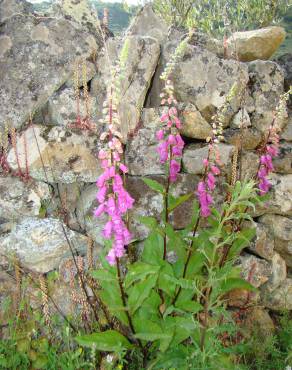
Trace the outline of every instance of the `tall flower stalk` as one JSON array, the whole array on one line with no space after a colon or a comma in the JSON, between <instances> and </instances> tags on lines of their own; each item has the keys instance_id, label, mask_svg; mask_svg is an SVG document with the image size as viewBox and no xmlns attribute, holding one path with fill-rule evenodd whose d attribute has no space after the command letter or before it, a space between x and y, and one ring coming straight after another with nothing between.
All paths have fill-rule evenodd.
<instances>
[{"instance_id":1,"label":"tall flower stalk","mask_svg":"<svg viewBox=\"0 0 292 370\"><path fill-rule=\"evenodd\" d=\"M102 234L105 239L112 241L112 247L106 257L110 265L116 264L117 260L125 255L126 246L131 242L131 235L126 224L123 219L127 213L133 206L134 200L129 194L124 186L123 177L129 170L123 162L123 151L121 127L118 111L120 83L121 81L120 77L123 72L123 68L125 60L125 51L128 47L128 42L126 41L121 53L120 61L113 67L111 72L112 80L108 87L107 96L103 106L103 116L102 122L108 128L100 136L101 141L105 142L105 147L99 151L98 158L100 159L103 172L99 177L97 181L98 192L96 197L100 205L94 211L94 217L99 217L104 214L107 216L107 221L103 229Z\"/></svg>"}]
</instances>

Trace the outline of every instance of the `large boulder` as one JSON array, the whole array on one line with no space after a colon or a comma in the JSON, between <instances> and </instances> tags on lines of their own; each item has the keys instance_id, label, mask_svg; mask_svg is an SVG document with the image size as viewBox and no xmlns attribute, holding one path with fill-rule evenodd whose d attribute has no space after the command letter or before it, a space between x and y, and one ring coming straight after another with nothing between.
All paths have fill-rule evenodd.
<instances>
[{"instance_id":1,"label":"large boulder","mask_svg":"<svg viewBox=\"0 0 292 370\"><path fill-rule=\"evenodd\" d=\"M8 163L13 170L18 171L18 164L24 173L28 167L29 174L33 179L54 183L73 183L77 181L94 182L101 172L101 169L96 154L98 150L98 143L97 136L89 131L79 131L67 130L61 127L54 127L48 130L44 127L35 125L27 128L21 135L17 137L16 152L13 147L8 154Z\"/></svg>"},{"instance_id":2,"label":"large boulder","mask_svg":"<svg viewBox=\"0 0 292 370\"><path fill-rule=\"evenodd\" d=\"M0 102L1 108L0 117L1 125L10 120L15 127L19 127L38 109L45 104L48 99L68 78L71 74L76 58L87 58L96 53L98 48L96 40L92 35L86 32L76 23L63 18L59 19L53 17L36 19L32 14L26 12L25 1L21 2L24 10L19 12L5 9L8 1L3 1L0 5L0 14L6 14L5 19L0 25L0 69L1 73L0 86ZM15 2L20 6L20 2Z\"/></svg>"},{"instance_id":3,"label":"large boulder","mask_svg":"<svg viewBox=\"0 0 292 370\"><path fill-rule=\"evenodd\" d=\"M269 231L269 233L274 240L274 247L284 259L288 266L292 267L292 219L278 215L267 214L259 218L259 222L265 226Z\"/></svg>"},{"instance_id":4,"label":"large boulder","mask_svg":"<svg viewBox=\"0 0 292 370\"><path fill-rule=\"evenodd\" d=\"M97 65L98 73L92 82L91 93L96 96L100 104L100 112L102 112L102 105L106 97L107 89L110 85L112 77L112 72L110 67L118 60L121 49L125 46L124 51L127 55L120 78L121 86L119 94L119 103L118 108L121 124L121 132L123 136L123 141L126 142L128 135L134 132L139 123L146 96L157 64L160 53L160 47L158 41L152 37L136 36L128 36L122 42L118 39L108 39L105 49L107 51L97 59Z\"/></svg>"},{"instance_id":5,"label":"large boulder","mask_svg":"<svg viewBox=\"0 0 292 370\"><path fill-rule=\"evenodd\" d=\"M264 61L258 60L248 64L250 81L249 88L249 99L247 99L247 108L251 115L251 124L265 134L273 121L275 110L279 102L280 95L284 92L284 75L282 70L279 65L271 61ZM277 124L282 128L287 124L287 116L284 111L284 119L277 120Z\"/></svg>"},{"instance_id":6,"label":"large boulder","mask_svg":"<svg viewBox=\"0 0 292 370\"><path fill-rule=\"evenodd\" d=\"M35 272L46 273L58 267L63 257L70 256L70 243L73 251L78 250L80 253L86 251L87 239L86 237L73 231L68 229L60 220L47 218L46 219L30 218L25 218L17 224L8 235L5 235L0 238L0 264L7 263L7 259L12 258L16 255L19 259L21 264L25 267Z\"/></svg>"},{"instance_id":7,"label":"large boulder","mask_svg":"<svg viewBox=\"0 0 292 370\"><path fill-rule=\"evenodd\" d=\"M198 46L188 44L184 54L179 63L177 63L171 77L174 83L175 92L178 102L192 103L200 112L205 119L210 122L212 116L216 111L220 107L225 103L227 96L233 87L236 92L229 102L225 117L225 124L228 125L234 114L238 112L240 105L241 95L246 87L249 78L248 76L247 65L231 60L223 60L219 58L213 53L205 49ZM176 40L167 42L163 47L160 65L155 76L153 83L153 87L149 95L148 106L160 106L160 94L163 84L160 80L160 74L169 60L180 41Z\"/></svg>"},{"instance_id":8,"label":"large boulder","mask_svg":"<svg viewBox=\"0 0 292 370\"><path fill-rule=\"evenodd\" d=\"M286 34L285 30L282 27L272 26L271 27L263 28L255 30L250 31L236 32L229 37L227 41L227 50L228 56L233 57L245 62L259 59L266 60L270 58L277 50L285 38Z\"/></svg>"},{"instance_id":9,"label":"large boulder","mask_svg":"<svg viewBox=\"0 0 292 370\"><path fill-rule=\"evenodd\" d=\"M154 11L151 4L148 4L142 8L133 20L127 30L127 34L130 35L149 36L157 39L160 44L166 39L168 32L168 27L164 20L159 17Z\"/></svg>"}]
</instances>

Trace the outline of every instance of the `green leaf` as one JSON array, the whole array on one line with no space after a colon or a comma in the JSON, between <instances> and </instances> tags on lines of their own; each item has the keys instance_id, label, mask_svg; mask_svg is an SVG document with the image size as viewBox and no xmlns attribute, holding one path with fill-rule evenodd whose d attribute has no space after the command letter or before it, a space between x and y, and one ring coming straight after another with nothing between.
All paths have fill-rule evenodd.
<instances>
[{"instance_id":1,"label":"green leaf","mask_svg":"<svg viewBox=\"0 0 292 370\"><path fill-rule=\"evenodd\" d=\"M129 268L125 279L125 287L127 288L131 285L136 281L145 279L148 275L158 274L159 270L160 270L160 266L148 264L143 262L137 262L129 266Z\"/></svg>"},{"instance_id":2,"label":"green leaf","mask_svg":"<svg viewBox=\"0 0 292 370\"><path fill-rule=\"evenodd\" d=\"M100 351L113 352L119 352L123 350L129 349L133 347L127 339L121 334L117 331L113 330L108 330L108 331L86 335L76 337L76 340L80 345L91 348L94 345L96 349Z\"/></svg>"},{"instance_id":3,"label":"green leaf","mask_svg":"<svg viewBox=\"0 0 292 370\"><path fill-rule=\"evenodd\" d=\"M203 306L199 303L195 301L187 300L189 301L179 301L176 303L176 307L177 307L188 312L190 312L193 314L197 313L198 312L203 309Z\"/></svg>"},{"instance_id":4,"label":"green leaf","mask_svg":"<svg viewBox=\"0 0 292 370\"><path fill-rule=\"evenodd\" d=\"M116 276L109 271L102 269L98 269L100 270L94 270L90 272L90 275L94 278L100 282L103 281L108 281L108 282L112 281L116 281Z\"/></svg>"},{"instance_id":5,"label":"green leaf","mask_svg":"<svg viewBox=\"0 0 292 370\"><path fill-rule=\"evenodd\" d=\"M147 186L153 190L162 194L166 193L165 192L164 186L155 180L148 178L142 178L142 179Z\"/></svg>"},{"instance_id":6,"label":"green leaf","mask_svg":"<svg viewBox=\"0 0 292 370\"><path fill-rule=\"evenodd\" d=\"M171 339L171 334L167 333L164 332L159 324L149 321L148 320L145 324L145 331L137 333L135 336L137 338L148 341L154 341L162 339Z\"/></svg>"},{"instance_id":7,"label":"green leaf","mask_svg":"<svg viewBox=\"0 0 292 370\"><path fill-rule=\"evenodd\" d=\"M143 303L149 296L151 292L151 291L156 284L156 283L158 276L156 275L150 275L144 280L135 284L134 286L130 288L128 295L128 304L131 314L134 314L135 312Z\"/></svg>"},{"instance_id":8,"label":"green leaf","mask_svg":"<svg viewBox=\"0 0 292 370\"><path fill-rule=\"evenodd\" d=\"M147 226L151 229L154 229L157 225L157 220L153 217L143 216L139 216L138 218L141 223Z\"/></svg>"},{"instance_id":9,"label":"green leaf","mask_svg":"<svg viewBox=\"0 0 292 370\"><path fill-rule=\"evenodd\" d=\"M233 242L228 255L229 258L239 255L242 250L243 249L249 245L251 240L255 237L256 233L256 229L254 228L247 228L237 233L235 241Z\"/></svg>"},{"instance_id":10,"label":"green leaf","mask_svg":"<svg viewBox=\"0 0 292 370\"><path fill-rule=\"evenodd\" d=\"M225 294L232 290L237 289L242 289L252 291L257 291L257 289L251 284L245 280L240 278L230 278L226 280L221 282L219 290L220 294Z\"/></svg>"},{"instance_id":11,"label":"green leaf","mask_svg":"<svg viewBox=\"0 0 292 370\"><path fill-rule=\"evenodd\" d=\"M144 243L144 247L142 255L142 261L153 265L160 265L163 260L163 250L164 246L163 244L164 240L162 236L157 232L151 232L147 238Z\"/></svg>"},{"instance_id":12,"label":"green leaf","mask_svg":"<svg viewBox=\"0 0 292 370\"><path fill-rule=\"evenodd\" d=\"M190 193L177 197L175 197L171 195L169 195L168 201L169 205L168 208L168 212L172 212L172 211L183 203L187 201L193 194L194 193Z\"/></svg>"},{"instance_id":13,"label":"green leaf","mask_svg":"<svg viewBox=\"0 0 292 370\"><path fill-rule=\"evenodd\" d=\"M158 286L161 290L165 292L170 296L172 296L175 292L175 285L173 284L169 284L169 279L175 276L174 275L174 274L172 266L168 263L164 261L165 262L162 267L159 274Z\"/></svg>"}]
</instances>

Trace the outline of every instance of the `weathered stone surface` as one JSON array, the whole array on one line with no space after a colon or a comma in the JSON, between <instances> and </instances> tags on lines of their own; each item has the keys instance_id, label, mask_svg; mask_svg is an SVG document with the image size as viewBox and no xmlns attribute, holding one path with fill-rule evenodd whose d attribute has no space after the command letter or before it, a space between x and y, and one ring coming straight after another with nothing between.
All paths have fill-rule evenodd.
<instances>
[{"instance_id":1,"label":"weathered stone surface","mask_svg":"<svg viewBox=\"0 0 292 370\"><path fill-rule=\"evenodd\" d=\"M0 21L1 23L5 21L16 14L32 12L32 4L22 0L1 0L0 5Z\"/></svg>"},{"instance_id":2,"label":"weathered stone surface","mask_svg":"<svg viewBox=\"0 0 292 370\"><path fill-rule=\"evenodd\" d=\"M77 24L64 19L50 18L36 21L32 15L27 13L15 13L12 9L12 15L5 20L0 26L1 40L0 65L1 75L0 88L1 92L0 101L1 108L0 121L4 124L9 119L15 127L20 127L28 118L30 114L45 104L48 99L68 78L72 70L72 64L76 58L86 58L97 51L97 45L93 36L83 31ZM1 7L5 7L2 1ZM25 0L23 3L26 9Z\"/></svg>"},{"instance_id":3,"label":"weathered stone surface","mask_svg":"<svg viewBox=\"0 0 292 370\"><path fill-rule=\"evenodd\" d=\"M234 114L238 112L240 105L240 96L248 81L247 65L230 60L221 60L214 54L198 46L188 45L187 49L183 58L176 66L172 77L177 98L179 102L191 103L195 105L205 119L210 122L212 116L219 107L226 101L226 97L230 91L232 86L236 83L237 94L232 98L226 113L226 125L228 125ZM153 82L153 88L150 93L151 97L150 102L151 106L160 106L160 101L159 93L162 87L162 83L159 79L159 71L158 69ZM177 46L178 41L168 41L164 46L162 52L162 56L160 69L162 70Z\"/></svg>"},{"instance_id":4,"label":"weathered stone surface","mask_svg":"<svg viewBox=\"0 0 292 370\"><path fill-rule=\"evenodd\" d=\"M224 49L223 42L220 40L215 39L204 33L200 32L194 32L191 37L190 42L191 45L194 45L199 46L215 54L219 57L223 57L224 53Z\"/></svg>"},{"instance_id":5,"label":"weathered stone surface","mask_svg":"<svg viewBox=\"0 0 292 370\"><path fill-rule=\"evenodd\" d=\"M247 329L251 336L252 335L259 335L263 336L263 337L272 335L275 330L275 326L273 321L268 312L262 308L260 307L250 307L247 312L246 317L243 323L243 330ZM246 331L245 334L247 334Z\"/></svg>"},{"instance_id":6,"label":"weathered stone surface","mask_svg":"<svg viewBox=\"0 0 292 370\"><path fill-rule=\"evenodd\" d=\"M97 72L95 64L86 60L81 60L79 64L78 65L78 85L79 87L83 87L85 82L91 81ZM67 88L68 87L75 87L75 83L77 83L77 79L75 79L75 75L76 75L77 70L76 64L73 72L71 76L66 83Z\"/></svg>"},{"instance_id":7,"label":"weathered stone surface","mask_svg":"<svg viewBox=\"0 0 292 370\"><path fill-rule=\"evenodd\" d=\"M241 273L243 278L250 282L254 287L258 288L264 284L268 281L272 274L272 269L270 263L262 259L256 257L252 255L245 254L239 258L241 269Z\"/></svg>"},{"instance_id":8,"label":"weathered stone surface","mask_svg":"<svg viewBox=\"0 0 292 370\"><path fill-rule=\"evenodd\" d=\"M275 109L279 102L279 96L283 93L284 75L282 69L275 63L271 61L264 61L258 60L248 64L249 68L250 84L250 95L252 99L248 103L250 106L246 108L252 112L251 117L252 126L255 127L262 132L266 133L272 122ZM282 120L277 120L277 124L282 128L287 124L287 119Z\"/></svg>"},{"instance_id":9,"label":"weathered stone surface","mask_svg":"<svg viewBox=\"0 0 292 370\"><path fill-rule=\"evenodd\" d=\"M123 77L121 80L120 103L118 109L121 122L121 131L123 135L124 141L126 141L128 134L134 131L140 120L142 110L147 92L150 85L151 79L154 73L160 53L160 47L158 41L152 37L132 36L128 36L124 42L127 42L128 55L123 68ZM106 95L106 90L110 82L111 71L109 67L109 63L113 64L117 59L120 51L123 45L119 39L109 39L106 47L108 51L108 55L98 57L97 63L98 73L92 82L92 94L96 96L101 105L101 107Z\"/></svg>"},{"instance_id":10,"label":"weathered stone surface","mask_svg":"<svg viewBox=\"0 0 292 370\"><path fill-rule=\"evenodd\" d=\"M240 140L242 140L242 148L248 150L252 150L256 148L260 143L262 139L262 133L255 128L245 128L241 130L228 128L224 130L224 136L225 140L228 144L235 145L240 143Z\"/></svg>"},{"instance_id":11,"label":"weathered stone surface","mask_svg":"<svg viewBox=\"0 0 292 370\"><path fill-rule=\"evenodd\" d=\"M292 174L283 175L277 174L273 174L269 177L272 187L270 192L271 196L264 204L260 206L256 206L256 214L260 215L264 213L273 213L286 216L292 216Z\"/></svg>"},{"instance_id":12,"label":"weathered stone surface","mask_svg":"<svg viewBox=\"0 0 292 370\"><path fill-rule=\"evenodd\" d=\"M182 124L181 134L187 137L191 138L204 140L208 137L212 136L212 129L210 124L203 118L201 114L196 108L193 104L188 104L180 109L180 116Z\"/></svg>"},{"instance_id":13,"label":"weathered stone surface","mask_svg":"<svg viewBox=\"0 0 292 370\"><path fill-rule=\"evenodd\" d=\"M73 88L64 88L57 92L49 99L47 107L48 114L45 121L49 124L57 125L66 127L71 124L75 124L77 116L76 95ZM97 116L96 116L98 108L96 98L89 94L89 112L90 120L92 124L97 125ZM86 103L83 94L82 94L80 98L80 118L84 119L87 115Z\"/></svg>"},{"instance_id":14,"label":"weathered stone surface","mask_svg":"<svg viewBox=\"0 0 292 370\"><path fill-rule=\"evenodd\" d=\"M196 174L203 174L204 171L203 162L202 162L204 158L207 158L208 154L208 146L203 146L203 148L201 144L191 144L186 146L183 154L183 158L182 162L183 164L183 168L187 173ZM220 155L220 159L223 165L222 169L226 168L230 161L233 149L232 145L223 144L219 143L218 148Z\"/></svg>"},{"instance_id":15,"label":"weathered stone surface","mask_svg":"<svg viewBox=\"0 0 292 370\"><path fill-rule=\"evenodd\" d=\"M142 125L134 136L128 140L125 156L127 165L129 169L129 173L132 175L137 175L141 176L153 174L165 174L165 165L160 162L158 154L156 150L158 142L155 135L159 126L159 110L153 108L143 109L142 121Z\"/></svg>"},{"instance_id":16,"label":"weathered stone surface","mask_svg":"<svg viewBox=\"0 0 292 370\"><path fill-rule=\"evenodd\" d=\"M274 247L277 252L283 257L286 262L288 266L292 267L292 219L278 215L267 214L259 218L259 222L267 227L270 235L274 238Z\"/></svg>"},{"instance_id":17,"label":"weathered stone surface","mask_svg":"<svg viewBox=\"0 0 292 370\"><path fill-rule=\"evenodd\" d=\"M292 172L292 147L291 143L281 143L280 146L279 156L273 159L273 165L276 173L291 174Z\"/></svg>"},{"instance_id":18,"label":"weathered stone surface","mask_svg":"<svg viewBox=\"0 0 292 370\"><path fill-rule=\"evenodd\" d=\"M91 33L97 33L100 26L97 13L94 9L90 4L88 0L61 0L61 7L62 11L67 19L68 17L83 26L82 28L87 30Z\"/></svg>"},{"instance_id":19,"label":"weathered stone surface","mask_svg":"<svg viewBox=\"0 0 292 370\"><path fill-rule=\"evenodd\" d=\"M268 280L266 284L264 284L263 289L265 289L271 292L275 290L287 277L287 269L285 261L278 253L274 253L271 263L272 273Z\"/></svg>"},{"instance_id":20,"label":"weathered stone surface","mask_svg":"<svg viewBox=\"0 0 292 370\"><path fill-rule=\"evenodd\" d=\"M276 59L276 61L282 68L284 72L284 83L285 91L288 91L289 89L292 85L292 54L291 52L280 56L280 57ZM290 98L288 102L288 105L291 110L292 107L292 98L290 94Z\"/></svg>"},{"instance_id":21,"label":"weathered stone surface","mask_svg":"<svg viewBox=\"0 0 292 370\"><path fill-rule=\"evenodd\" d=\"M287 141L291 142L292 140L292 112L290 109L288 112L288 121L287 126L286 126L281 134L281 138L282 138Z\"/></svg>"},{"instance_id":22,"label":"weathered stone surface","mask_svg":"<svg viewBox=\"0 0 292 370\"><path fill-rule=\"evenodd\" d=\"M231 124L231 128L246 128L251 126L251 123L249 115L246 109L247 108L242 108L236 113L232 120Z\"/></svg>"},{"instance_id":23,"label":"weathered stone surface","mask_svg":"<svg viewBox=\"0 0 292 370\"><path fill-rule=\"evenodd\" d=\"M151 4L147 4L147 5L143 7L133 20L128 29L127 30L127 34L130 35L148 36L152 37L156 39L161 43L167 37L168 31L168 27L166 23L154 12Z\"/></svg>"},{"instance_id":24,"label":"weathered stone surface","mask_svg":"<svg viewBox=\"0 0 292 370\"><path fill-rule=\"evenodd\" d=\"M4 176L6 177L0 177L0 199L1 203L0 212L0 218L7 220L17 220L26 217L38 216L41 208L42 202L50 198L50 193L48 185L44 183L25 183L16 177Z\"/></svg>"},{"instance_id":25,"label":"weathered stone surface","mask_svg":"<svg viewBox=\"0 0 292 370\"><path fill-rule=\"evenodd\" d=\"M241 162L242 169L241 170L242 179L250 179L256 176L258 170L259 162L259 155L255 152L249 151L245 151L242 153Z\"/></svg>"},{"instance_id":26,"label":"weathered stone surface","mask_svg":"<svg viewBox=\"0 0 292 370\"><path fill-rule=\"evenodd\" d=\"M74 133L61 127L54 127L48 131L46 128L39 126L33 126L25 130L17 140L17 151L21 169L25 170L26 166L25 154L24 135L29 146L27 152L27 160L29 171L31 177L38 180L51 182L72 183L77 181L94 182L101 172L98 160L96 156L97 148L97 136L87 131L77 131ZM11 149L8 155L8 163L14 170L18 169L15 151Z\"/></svg>"},{"instance_id":27,"label":"weathered stone surface","mask_svg":"<svg viewBox=\"0 0 292 370\"><path fill-rule=\"evenodd\" d=\"M261 296L265 306L273 310L280 310L278 311L287 310L292 310L292 279L290 278L285 279L278 288L272 292L263 291Z\"/></svg>"},{"instance_id":28,"label":"weathered stone surface","mask_svg":"<svg viewBox=\"0 0 292 370\"><path fill-rule=\"evenodd\" d=\"M249 31L240 32L236 32L231 35L227 41L227 52L229 56L237 57L240 61L251 61L259 59L266 60L270 58L275 52L284 40L286 33L282 27L273 26L271 27L263 28L255 30Z\"/></svg>"},{"instance_id":29,"label":"weathered stone surface","mask_svg":"<svg viewBox=\"0 0 292 370\"><path fill-rule=\"evenodd\" d=\"M84 236L70 230L57 219L49 219L25 218L17 224L9 234L0 238L0 242L1 264L2 262L2 256L5 255L9 258L15 254L19 257L20 261L23 266L36 272L45 273L57 268L62 258L66 256L70 255L70 249L64 234L63 227L74 249L81 251L86 250L87 238Z\"/></svg>"},{"instance_id":30,"label":"weathered stone surface","mask_svg":"<svg viewBox=\"0 0 292 370\"><path fill-rule=\"evenodd\" d=\"M272 236L270 235L269 230L266 226L260 223L255 223L256 231L256 236L253 241L249 244L248 249L259 256L266 259L266 260L270 260L273 258L274 254L274 240Z\"/></svg>"}]
</instances>

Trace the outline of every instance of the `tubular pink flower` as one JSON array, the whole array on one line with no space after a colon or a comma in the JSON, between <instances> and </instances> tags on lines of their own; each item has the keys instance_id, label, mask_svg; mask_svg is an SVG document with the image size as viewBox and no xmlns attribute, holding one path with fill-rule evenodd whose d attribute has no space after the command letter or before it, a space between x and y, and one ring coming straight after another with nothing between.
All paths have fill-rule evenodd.
<instances>
[{"instance_id":1,"label":"tubular pink flower","mask_svg":"<svg viewBox=\"0 0 292 370\"><path fill-rule=\"evenodd\" d=\"M180 171L180 164L175 160L171 160L170 165L170 182L175 182L177 179L178 172Z\"/></svg>"},{"instance_id":2,"label":"tubular pink flower","mask_svg":"<svg viewBox=\"0 0 292 370\"><path fill-rule=\"evenodd\" d=\"M101 214L104 213L105 209L105 205L104 204L100 204L94 211L94 216L96 217L100 217Z\"/></svg>"},{"instance_id":3,"label":"tubular pink flower","mask_svg":"<svg viewBox=\"0 0 292 370\"><path fill-rule=\"evenodd\" d=\"M157 130L156 136L157 140L161 141L162 139L163 141L164 135L164 131L163 130L159 130L158 132Z\"/></svg>"}]
</instances>

